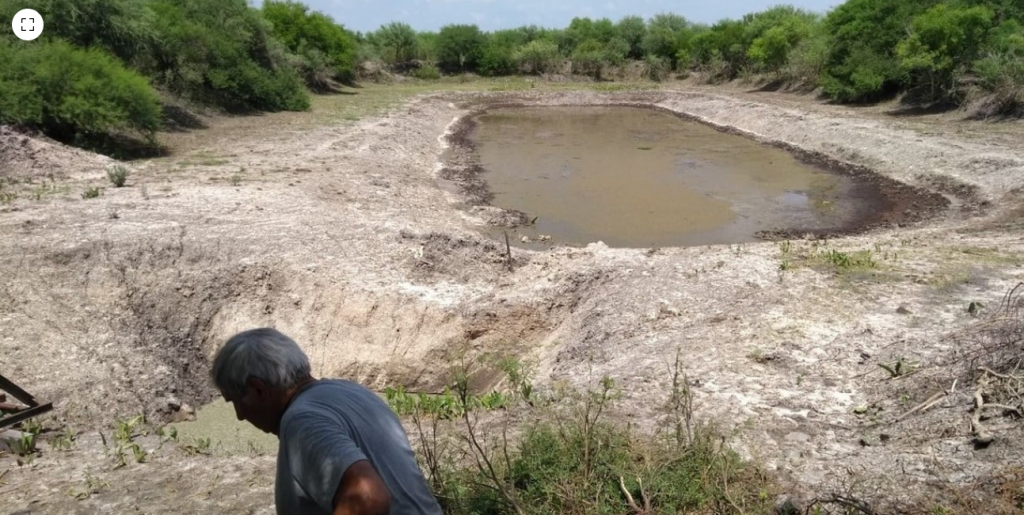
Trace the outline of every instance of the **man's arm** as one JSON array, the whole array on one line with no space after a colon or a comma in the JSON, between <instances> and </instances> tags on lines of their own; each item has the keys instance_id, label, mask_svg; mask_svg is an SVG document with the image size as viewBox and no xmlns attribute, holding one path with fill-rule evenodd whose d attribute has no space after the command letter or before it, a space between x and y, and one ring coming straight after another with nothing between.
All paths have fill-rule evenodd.
<instances>
[{"instance_id":1,"label":"man's arm","mask_svg":"<svg viewBox=\"0 0 1024 515\"><path fill-rule=\"evenodd\" d=\"M343 475L333 499L333 515L389 515L391 499L387 487L370 462L366 460L360 460L349 466Z\"/></svg>"}]
</instances>

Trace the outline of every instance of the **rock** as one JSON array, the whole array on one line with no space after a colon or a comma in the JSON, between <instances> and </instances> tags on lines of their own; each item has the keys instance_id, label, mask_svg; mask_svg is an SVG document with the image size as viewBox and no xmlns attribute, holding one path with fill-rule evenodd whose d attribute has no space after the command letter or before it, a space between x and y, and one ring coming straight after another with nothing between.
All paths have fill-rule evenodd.
<instances>
[{"instance_id":1,"label":"rock","mask_svg":"<svg viewBox=\"0 0 1024 515\"><path fill-rule=\"evenodd\" d=\"M171 413L171 422L179 422L194 421L196 418L195 410L189 404L181 404L178 410Z\"/></svg>"},{"instance_id":2,"label":"rock","mask_svg":"<svg viewBox=\"0 0 1024 515\"><path fill-rule=\"evenodd\" d=\"M907 315L911 314L911 312L905 305L901 305L897 308L896 312L899 314L903 315Z\"/></svg>"},{"instance_id":3,"label":"rock","mask_svg":"<svg viewBox=\"0 0 1024 515\"><path fill-rule=\"evenodd\" d=\"M801 503L796 497L788 495L781 495L776 499L775 506L775 515L798 515L804 512L800 507Z\"/></svg>"},{"instance_id":4,"label":"rock","mask_svg":"<svg viewBox=\"0 0 1024 515\"><path fill-rule=\"evenodd\" d=\"M8 430L0 432L0 453L5 453L16 454L23 437L27 436L29 434L16 430Z\"/></svg>"},{"instance_id":5,"label":"rock","mask_svg":"<svg viewBox=\"0 0 1024 515\"><path fill-rule=\"evenodd\" d=\"M531 240L528 236L524 235L521 238L521 242L523 243L527 243L531 242Z\"/></svg>"}]
</instances>

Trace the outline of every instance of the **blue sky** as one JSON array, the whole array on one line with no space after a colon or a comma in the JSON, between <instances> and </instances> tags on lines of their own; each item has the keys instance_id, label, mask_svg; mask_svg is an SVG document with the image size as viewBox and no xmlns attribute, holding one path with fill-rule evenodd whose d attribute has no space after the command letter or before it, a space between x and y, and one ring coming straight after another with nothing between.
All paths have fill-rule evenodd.
<instances>
[{"instance_id":1,"label":"blue sky","mask_svg":"<svg viewBox=\"0 0 1024 515\"><path fill-rule=\"evenodd\" d=\"M350 30L365 32L374 30L391 21L406 22L418 31L438 30L443 25L454 23L475 24L486 31L532 24L550 28L565 28L573 17L609 18L615 21L626 15L635 14L647 19L657 13L672 12L697 22L712 23L723 18L738 18L744 14L759 11L773 5L788 3L811 11L825 12L843 0L716 0L688 1L650 0L300 0L312 9L329 15ZM253 0L254 5L261 5L263 0Z\"/></svg>"}]
</instances>

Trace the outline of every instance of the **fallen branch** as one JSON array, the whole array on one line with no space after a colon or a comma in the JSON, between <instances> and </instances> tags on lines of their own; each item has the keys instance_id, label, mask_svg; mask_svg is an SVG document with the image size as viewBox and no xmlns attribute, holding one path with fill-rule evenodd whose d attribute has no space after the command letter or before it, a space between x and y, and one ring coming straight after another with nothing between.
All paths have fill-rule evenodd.
<instances>
[{"instance_id":1,"label":"fallen branch","mask_svg":"<svg viewBox=\"0 0 1024 515\"><path fill-rule=\"evenodd\" d=\"M638 484L640 485L641 497L644 505L642 508L638 506L633 497L625 486L623 477L619 476L619 482L620 488L623 494L626 496L627 502L632 510L639 515L644 515L650 513L651 508L649 499L643 489L641 478L637 477Z\"/></svg>"},{"instance_id":2,"label":"fallen branch","mask_svg":"<svg viewBox=\"0 0 1024 515\"><path fill-rule=\"evenodd\" d=\"M893 423L898 423L913 414L919 411L926 411L942 400L946 396L946 392L938 392L922 403L916 406L896 419Z\"/></svg>"},{"instance_id":3,"label":"fallen branch","mask_svg":"<svg viewBox=\"0 0 1024 515\"><path fill-rule=\"evenodd\" d=\"M987 377L983 377L980 381L974 393L975 405L976 403L975 412L972 418L971 427L975 437L975 441L980 445L990 445L994 439L993 435L982 425L981 418L985 404L982 395L982 390L987 381Z\"/></svg>"}]
</instances>

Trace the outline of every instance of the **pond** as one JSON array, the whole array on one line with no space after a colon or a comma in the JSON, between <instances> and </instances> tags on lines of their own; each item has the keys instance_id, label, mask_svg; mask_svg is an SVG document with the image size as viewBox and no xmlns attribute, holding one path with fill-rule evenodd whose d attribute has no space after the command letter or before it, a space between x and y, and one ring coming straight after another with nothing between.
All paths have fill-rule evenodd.
<instances>
[{"instance_id":1,"label":"pond","mask_svg":"<svg viewBox=\"0 0 1024 515\"><path fill-rule=\"evenodd\" d=\"M598 241L614 247L687 246L755 241L758 231L777 230L820 231L845 230L884 207L885 202L874 186L801 162L791 153L658 110L629 107L534 107L493 109L478 117L469 137L484 170L482 178L493 195L490 205L524 212L536 220L533 226L518 228L517 240L523 236L535 241L549 235L552 243L583 245Z\"/></svg>"}]
</instances>

